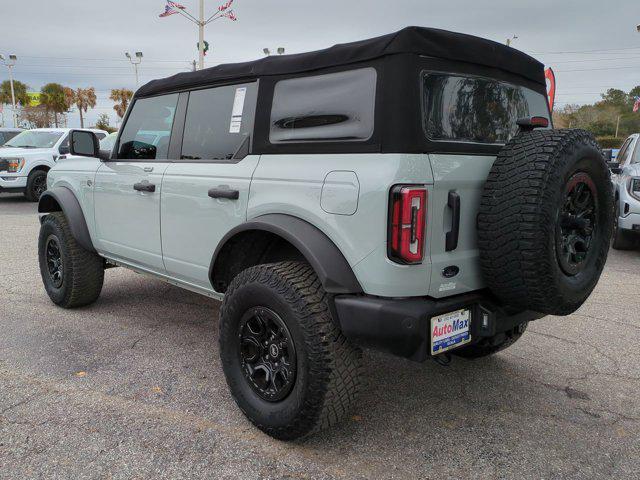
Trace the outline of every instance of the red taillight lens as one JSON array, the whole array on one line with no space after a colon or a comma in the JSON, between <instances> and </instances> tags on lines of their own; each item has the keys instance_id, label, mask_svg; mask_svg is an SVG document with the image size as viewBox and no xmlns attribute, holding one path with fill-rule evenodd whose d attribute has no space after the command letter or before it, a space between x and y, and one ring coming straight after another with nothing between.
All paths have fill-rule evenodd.
<instances>
[{"instance_id":1,"label":"red taillight lens","mask_svg":"<svg viewBox=\"0 0 640 480\"><path fill-rule=\"evenodd\" d=\"M427 200L427 193L426 188L417 186L399 186L392 187L390 199L390 211L388 235L388 255L390 259L399 263L410 264L422 263L424 254Z\"/></svg>"}]
</instances>

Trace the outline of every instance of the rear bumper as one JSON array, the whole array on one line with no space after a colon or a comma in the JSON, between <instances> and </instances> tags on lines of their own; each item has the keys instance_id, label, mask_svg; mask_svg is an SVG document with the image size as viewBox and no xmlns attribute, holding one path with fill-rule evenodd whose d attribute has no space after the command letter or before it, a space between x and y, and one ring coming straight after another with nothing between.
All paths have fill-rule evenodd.
<instances>
[{"instance_id":1,"label":"rear bumper","mask_svg":"<svg viewBox=\"0 0 640 480\"><path fill-rule=\"evenodd\" d=\"M467 294L444 299L416 298L393 299L367 296L346 295L336 296L334 300L336 317L345 336L357 345L378 350L415 361L425 361L430 355L430 320L433 316L465 308L471 309L471 318L470 331L473 343L513 328L520 324L542 318L544 314L529 311L521 312L511 312L498 305L496 301L486 294Z\"/></svg>"}]
</instances>

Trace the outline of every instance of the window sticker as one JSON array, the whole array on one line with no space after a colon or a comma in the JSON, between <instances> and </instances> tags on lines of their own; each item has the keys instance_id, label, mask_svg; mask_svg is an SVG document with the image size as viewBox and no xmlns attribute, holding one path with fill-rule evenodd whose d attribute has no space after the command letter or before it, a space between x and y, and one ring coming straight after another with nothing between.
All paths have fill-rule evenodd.
<instances>
[{"instance_id":1,"label":"window sticker","mask_svg":"<svg viewBox=\"0 0 640 480\"><path fill-rule=\"evenodd\" d=\"M229 133L240 133L242 124L242 116L244 108L245 99L247 90L246 87L236 89L230 123Z\"/></svg>"}]
</instances>

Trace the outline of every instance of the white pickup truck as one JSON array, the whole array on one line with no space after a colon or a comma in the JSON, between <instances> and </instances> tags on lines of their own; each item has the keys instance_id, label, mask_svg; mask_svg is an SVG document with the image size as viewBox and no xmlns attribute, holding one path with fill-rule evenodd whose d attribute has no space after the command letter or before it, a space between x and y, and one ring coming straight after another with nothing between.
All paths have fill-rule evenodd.
<instances>
[{"instance_id":1,"label":"white pickup truck","mask_svg":"<svg viewBox=\"0 0 640 480\"><path fill-rule=\"evenodd\" d=\"M55 165L58 160L65 158L69 153L68 135L71 128L49 128L23 131L4 144L0 149L0 192L15 192L23 193L31 201L38 201L41 195L46 189L46 180L48 171ZM106 137L107 131L92 129L86 129L95 133L99 139Z\"/></svg>"}]
</instances>

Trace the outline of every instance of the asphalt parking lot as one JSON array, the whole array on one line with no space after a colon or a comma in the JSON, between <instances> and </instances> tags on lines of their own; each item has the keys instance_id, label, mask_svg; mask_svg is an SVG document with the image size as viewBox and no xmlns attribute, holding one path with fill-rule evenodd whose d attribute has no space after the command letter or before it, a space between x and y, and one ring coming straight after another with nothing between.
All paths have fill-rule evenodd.
<instances>
[{"instance_id":1,"label":"asphalt parking lot","mask_svg":"<svg viewBox=\"0 0 640 480\"><path fill-rule=\"evenodd\" d=\"M218 302L122 269L108 270L101 298L93 306L68 312L53 306L43 290L38 272L36 247L38 228L36 206L17 195L0 195L0 478L409 478L640 478L640 251L611 253L603 278L588 303L570 318L547 317L531 325L522 339L512 348L489 359L470 362L456 359L449 368L432 363L416 364L366 351L366 384L358 409L343 426L292 445L276 441L255 430L237 409L228 392L219 363L217 343Z\"/></svg>"}]
</instances>

